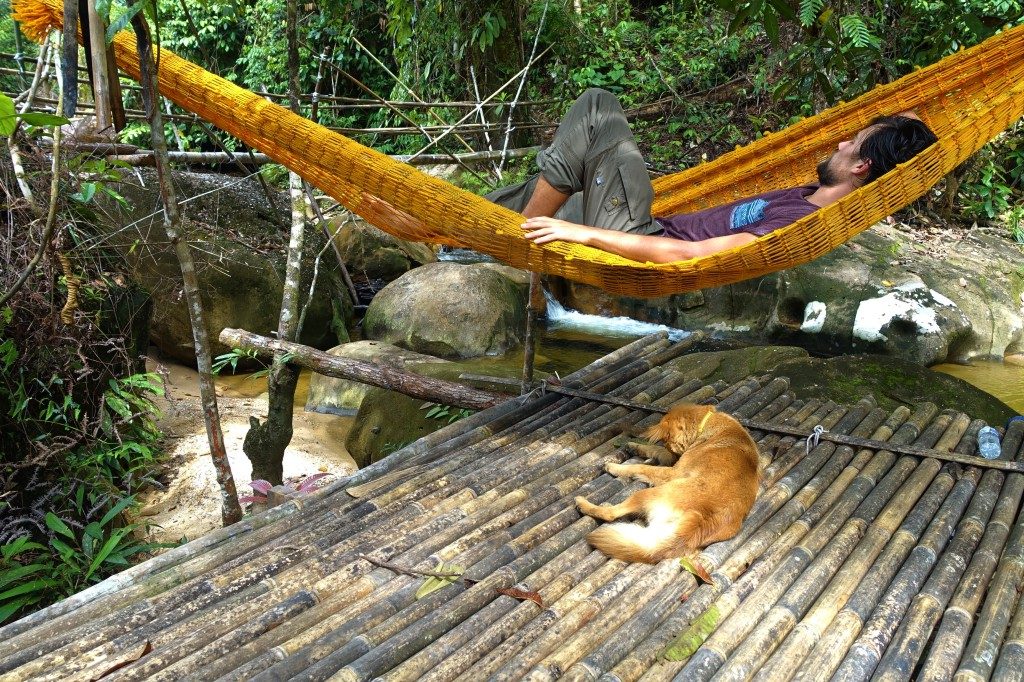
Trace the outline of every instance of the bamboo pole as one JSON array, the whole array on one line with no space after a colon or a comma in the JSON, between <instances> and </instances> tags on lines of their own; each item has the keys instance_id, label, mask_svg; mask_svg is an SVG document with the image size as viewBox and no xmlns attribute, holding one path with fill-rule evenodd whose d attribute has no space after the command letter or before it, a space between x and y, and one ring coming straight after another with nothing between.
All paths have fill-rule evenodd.
<instances>
[{"instance_id":1,"label":"bamboo pole","mask_svg":"<svg viewBox=\"0 0 1024 682\"><path fill-rule=\"evenodd\" d=\"M617 405L550 393L476 414L432 443L409 448L400 462L333 485L330 493L295 502L279 522L240 535L239 542L212 544L127 588L126 599L99 596L57 619L80 624L57 652L43 644L8 676L97 677L119 664L118 678L327 679L443 680L514 676L540 679L662 680L681 672L682 663L654 664L667 642L721 605L718 628L690 664L728 627L740 633L722 673L780 678L826 672L806 667L853 611L912 597L928 573L950 536L956 546L969 527L986 528L979 547L999 547L998 512L1013 521L1012 487L992 484L1020 476L971 466L954 481L958 464L823 441L807 453L803 441L768 429L755 435L773 477L736 539L710 546L698 557L715 582L700 586L675 563L625 566L588 549L584 537L597 523L576 513L571 499L580 492L595 500L622 499L641 486L604 475L603 463L625 459L620 433L658 420L658 409L680 399L714 402L740 417L803 430L821 422L834 434L887 442L949 449L966 421L927 407L908 417L905 408L887 416L868 399L848 409L828 402L795 402L785 382L743 380L731 386L700 387L658 364L680 350L653 341L574 380L619 398ZM454 584L417 601L421 579L401 567L433 572L438 561L465 567L467 577L481 582ZM1009 608L999 629L1008 670L1021 624ZM545 606L498 594L505 585L539 592ZM971 563L983 577L992 556L979 552ZM962 577L952 594L977 600ZM975 422L954 450L965 455ZM772 581L792 582L772 599ZM152 650L136 662L130 659L144 646ZM76 620L91 610L100 620Z\"/></svg>"},{"instance_id":2,"label":"bamboo pole","mask_svg":"<svg viewBox=\"0 0 1024 682\"><path fill-rule=\"evenodd\" d=\"M781 604L793 614L792 636L781 633L785 640L769 658L760 660L763 670L754 679L783 679L793 675L825 629L845 605L852 593L876 564L878 558L894 538L898 541L895 560L890 560L887 565L896 565L904 559L927 524L947 498L955 483L950 464L946 465L939 476L932 472L940 467L936 460L927 460L920 465L914 475L920 482L928 481L928 490L922 490L922 485L904 487L867 529L862 539L810 610L805 613L806 604L788 594ZM962 415L953 421L938 443L937 448L956 446L967 430L971 420ZM961 487L959 514L965 508L974 485ZM783 613L782 617L788 620L789 614ZM919 499L914 493L922 493Z\"/></svg>"},{"instance_id":3,"label":"bamboo pole","mask_svg":"<svg viewBox=\"0 0 1024 682\"><path fill-rule=\"evenodd\" d=\"M856 511L862 517L876 512L907 479L916 465L912 458L905 458L890 467L895 458L890 451L878 451L872 459L875 467L866 467L854 480L832 507L793 547L768 576L741 601L735 594L732 602L722 602L718 607L723 619L719 626L683 668L681 674L697 679L706 679L721 667L734 647L743 639L802 571L826 546ZM908 442L916 439L935 413L934 406L926 406L918 410L893 436L894 440Z\"/></svg>"},{"instance_id":4,"label":"bamboo pole","mask_svg":"<svg viewBox=\"0 0 1024 682\"><path fill-rule=\"evenodd\" d=\"M1014 523L987 592L983 606L977 616L977 624L965 649L961 662L954 676L955 681L990 677L1005 633L1012 614L1012 607L1024 589L1024 514L1020 514ZM1002 457L1009 457L1020 446L1024 424L1013 422L1010 436L1004 439ZM1020 475L1008 475L1004 488L1012 487L1012 493L1016 495L1021 487ZM1024 454L1023 447L1017 453L1018 459Z\"/></svg>"},{"instance_id":5,"label":"bamboo pole","mask_svg":"<svg viewBox=\"0 0 1024 682\"><path fill-rule=\"evenodd\" d=\"M994 478L987 471L979 494L994 495L998 491L998 498L981 540L965 572L944 613L931 646L931 654L923 664L919 679L926 680L950 679L955 672L964 650L983 596L994 572L1013 523L1014 516L1024 491L1024 477L1012 476ZM1024 428L1011 427L1004 439L1007 455L1019 450ZM1017 452L1016 460L1024 459L1024 452Z\"/></svg>"},{"instance_id":6,"label":"bamboo pole","mask_svg":"<svg viewBox=\"0 0 1024 682\"><path fill-rule=\"evenodd\" d=\"M87 49L91 58L92 74L92 84L97 134L106 135L114 135L111 105L111 93L105 36L106 28L97 11L96 0L87 0L87 15L83 24L88 23L89 45Z\"/></svg>"},{"instance_id":7,"label":"bamboo pole","mask_svg":"<svg viewBox=\"0 0 1024 682\"><path fill-rule=\"evenodd\" d=\"M635 348L625 348L621 356L615 357L613 353L612 356L606 358L600 363L595 364L595 369L600 370L603 368L613 367L616 360L637 351ZM292 512L294 509L291 504L277 508L268 514L268 517L273 517L281 515L284 511ZM218 540L217 536L229 537L233 535L229 530L216 532L213 536L209 537L211 541ZM44 615L48 616L60 609L52 608L39 613L40 617ZM204 540L189 546L189 549L205 546L208 541ZM155 566L164 562L165 558L161 557L152 561L149 565ZM454 431L461 428L460 424L456 424L449 427L445 427L445 431ZM179 553L177 549L164 556L169 559L174 555ZM578 374L581 379L588 375L588 371L582 371ZM73 599L66 602L62 602L61 605L69 605L76 601ZM32 621L31 619L22 623L26 625L31 625ZM13 640L9 639L5 641L16 643L17 637ZM575 381L575 375L569 379ZM475 420L471 417L467 422ZM473 417L478 417L484 413L482 413ZM133 568L128 574L136 570ZM239 528L240 532L245 528ZM123 573L122 576L126 576L127 573ZM117 582L112 580L111 584ZM6 632L12 632L10 629ZM637 344L638 346L643 344ZM483 421L482 419L477 421Z\"/></svg>"},{"instance_id":8,"label":"bamboo pole","mask_svg":"<svg viewBox=\"0 0 1024 682\"><path fill-rule=\"evenodd\" d=\"M750 536L750 529L756 529L764 521L750 514L740 534L732 540L709 547L699 558L702 564L711 568L719 564L719 569L711 571L715 584L698 586L688 597L686 604L652 634L638 642L637 648L614 667L612 673L620 680L635 680L657 660L666 645L695 618L708 608L712 599L726 589L766 547L767 543L757 543L757 534L751 542L744 543L743 539ZM752 545L759 545L760 549L752 550L747 559L735 559L736 553L723 565L723 559L742 542L741 552ZM769 558L758 563L756 569L746 574L747 584L755 584L749 577L761 570L772 567L776 561ZM659 667L663 677L670 677L680 666L666 663ZM872 429L869 423L859 427L865 435L884 436L882 431ZM811 454L831 453L832 445L822 444ZM818 419L812 409L805 413L805 418ZM818 469L809 457L808 466L812 471ZM852 421L842 427L850 428ZM776 551L776 555L781 555L785 551Z\"/></svg>"},{"instance_id":9,"label":"bamboo pole","mask_svg":"<svg viewBox=\"0 0 1024 682\"><path fill-rule=\"evenodd\" d=\"M155 663L151 663L153 664L149 664L147 665L153 666L157 664ZM163 663L166 663L166 658L165 658Z\"/></svg>"},{"instance_id":10,"label":"bamboo pole","mask_svg":"<svg viewBox=\"0 0 1024 682\"><path fill-rule=\"evenodd\" d=\"M979 469L973 469L962 475L935 515L929 514L930 507L921 504L910 514L885 550L850 596L846 604L818 637L817 643L798 669L797 676L827 676L832 674L859 633L864 622L878 603L882 593L888 588L897 572L915 548L929 543L942 542L941 538L949 536L974 494L980 474ZM969 428L962 442L971 441L977 427ZM993 477L1001 479L1002 474L990 472L989 482ZM936 480L942 482L943 475Z\"/></svg>"},{"instance_id":11,"label":"bamboo pole","mask_svg":"<svg viewBox=\"0 0 1024 682\"><path fill-rule=\"evenodd\" d=\"M214 165L234 163L236 155L223 152L197 152L171 151L168 155L171 162L189 165ZM108 160L142 167L156 165L151 151L140 150L129 153L115 153L107 156ZM457 153L453 155L459 162L468 163L491 160L497 157L499 152L472 152L468 153ZM411 161L412 165L437 165L453 161L448 155L422 155ZM512 158L521 158L537 152L540 147L528 147L510 150L506 155ZM253 153L248 159L248 163L258 166L275 163L270 157L261 153ZM390 155L393 159L409 162L404 158L412 155Z\"/></svg>"},{"instance_id":12,"label":"bamboo pole","mask_svg":"<svg viewBox=\"0 0 1024 682\"><path fill-rule=\"evenodd\" d=\"M226 328L219 335L220 341L233 347L253 351L262 356L272 355L277 352L289 354L293 364L312 369L323 375L348 379L397 391L417 398L470 409L486 409L506 400L507 396L477 390L452 382L412 374L382 365L333 356L313 348L289 341L273 339L241 330Z\"/></svg>"},{"instance_id":13,"label":"bamboo pole","mask_svg":"<svg viewBox=\"0 0 1024 682\"><path fill-rule=\"evenodd\" d=\"M917 613L924 617L937 604L934 595L943 593L951 577L959 574L966 565L966 556L972 553L992 511L995 501L991 494L975 494L966 514L957 526L951 539L948 526L933 523L908 558L870 614L864 614L864 625L834 674L859 679L868 677L876 668L913 599L917 602ZM925 586L932 592L932 596L920 596ZM983 477L982 485L993 482L998 477L989 477L987 482Z\"/></svg>"}]
</instances>

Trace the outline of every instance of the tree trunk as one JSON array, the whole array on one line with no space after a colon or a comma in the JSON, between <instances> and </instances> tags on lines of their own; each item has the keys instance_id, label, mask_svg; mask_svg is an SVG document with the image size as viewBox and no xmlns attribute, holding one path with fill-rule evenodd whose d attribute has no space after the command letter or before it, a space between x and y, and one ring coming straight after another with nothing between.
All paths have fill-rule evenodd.
<instances>
[{"instance_id":1,"label":"tree trunk","mask_svg":"<svg viewBox=\"0 0 1024 682\"><path fill-rule=\"evenodd\" d=\"M508 400L510 396L479 390L454 382L411 374L384 365L338 357L305 345L277 340L242 330L226 328L219 335L220 341L232 347L254 352L265 357L277 352L284 352L291 355L290 362L313 370L322 375L351 380L399 392L412 397L450 406L477 410L489 408Z\"/></svg>"},{"instance_id":2,"label":"tree trunk","mask_svg":"<svg viewBox=\"0 0 1024 682\"><path fill-rule=\"evenodd\" d=\"M113 122L110 104L110 96L109 75L105 37L105 27L96 9L96 0L88 0L89 50L91 56L92 70L92 84L94 100L96 124L96 132L100 134L113 132Z\"/></svg>"},{"instance_id":3,"label":"tree trunk","mask_svg":"<svg viewBox=\"0 0 1024 682\"><path fill-rule=\"evenodd\" d=\"M77 106L77 74L79 47L77 37L77 30L79 18L78 5L78 0L64 0L64 15L62 37L62 55L61 53L63 103L61 112L64 117L70 119L74 116Z\"/></svg>"},{"instance_id":4,"label":"tree trunk","mask_svg":"<svg viewBox=\"0 0 1024 682\"><path fill-rule=\"evenodd\" d=\"M266 421L261 424L255 417L250 418L250 429L244 440L243 450L253 464L253 479L262 479L278 484L283 482L283 455L293 433L293 407L295 390L299 374L298 366L286 362L282 351L274 354L268 381L268 413ZM305 222L305 203L301 177L293 172L289 174L291 205L291 231L277 337L285 342L294 340L297 328L300 294L301 269ZM297 0L288 0L286 33L288 43L289 99L292 111L299 113L298 49L297 44Z\"/></svg>"},{"instance_id":5,"label":"tree trunk","mask_svg":"<svg viewBox=\"0 0 1024 682\"><path fill-rule=\"evenodd\" d=\"M180 233L180 214L171 178L163 127L149 30L142 13L133 16L132 25L136 32L140 64L140 83L151 130L159 184L164 206L164 227L170 241L174 246L181 268L185 295L189 311L197 359L201 399L211 453L222 495L222 521L225 527L243 518L223 439L211 368L211 357L197 278L191 253L186 241Z\"/></svg>"}]
</instances>

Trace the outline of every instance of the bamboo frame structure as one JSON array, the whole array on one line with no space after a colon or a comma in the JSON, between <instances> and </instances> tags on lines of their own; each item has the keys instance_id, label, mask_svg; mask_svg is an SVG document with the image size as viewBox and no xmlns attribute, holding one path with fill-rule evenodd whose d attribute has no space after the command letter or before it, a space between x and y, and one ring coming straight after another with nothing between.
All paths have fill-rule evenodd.
<instances>
[{"instance_id":1,"label":"bamboo frame structure","mask_svg":"<svg viewBox=\"0 0 1024 682\"><path fill-rule=\"evenodd\" d=\"M160 50L160 87L162 95L280 162L371 223L404 239L473 248L523 270L561 276L600 287L612 293L649 297L728 284L799 265L827 253L919 197L982 146L1020 119L1024 106L1024 26L1017 26L921 69L707 163L654 180L653 216L680 214L809 181L818 162L877 116L914 109L939 137L936 143L875 181L792 224L733 249L672 263L641 263L580 244L556 241L537 246L521 230L522 216L339 135L208 72L166 50ZM39 41L62 22L62 4L56 0L13 0L12 7L26 34ZM123 32L114 37L113 46L120 68L133 77L139 73L134 41Z\"/></svg>"},{"instance_id":2,"label":"bamboo frame structure","mask_svg":"<svg viewBox=\"0 0 1024 682\"><path fill-rule=\"evenodd\" d=\"M138 679L482 680L491 679L646 681L677 679L905 679L916 669L922 678L971 680L1019 673L1024 608L1021 604L1024 474L970 465L980 421L927 404L882 411L869 396L848 407L828 400L799 400L785 380L748 377L730 386L684 379L671 363L693 343L669 343L663 332L635 342L562 380L576 395L547 392L507 401L433 433L344 480L168 552L0 630L0 680L89 678ZM642 486L605 475L604 463L626 459L623 434L656 422L662 408L683 400L707 402L765 430L751 429L763 461L761 493L737 537L709 546L696 558L713 580L702 584L676 560L628 565L590 549L584 537L598 522L577 512L572 500L619 501ZM1015 421L1005 435L1002 459L1024 461L1024 424ZM424 573L437 572L439 563L463 577L418 599ZM808 431L820 424L838 438L811 447L785 430ZM965 463L929 458L928 452L958 453ZM613 397L616 404L587 398L592 392Z\"/></svg>"}]
</instances>

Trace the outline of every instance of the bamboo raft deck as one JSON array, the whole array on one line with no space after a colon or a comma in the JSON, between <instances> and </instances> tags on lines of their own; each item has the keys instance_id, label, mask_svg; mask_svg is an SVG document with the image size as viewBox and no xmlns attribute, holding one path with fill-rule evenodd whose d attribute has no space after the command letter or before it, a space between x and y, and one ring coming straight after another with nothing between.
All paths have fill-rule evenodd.
<instances>
[{"instance_id":1,"label":"bamboo raft deck","mask_svg":"<svg viewBox=\"0 0 1024 682\"><path fill-rule=\"evenodd\" d=\"M970 456L981 421L927 404L885 412L868 397L851 406L794 397L786 381L749 378L728 387L684 380L667 363L688 349L656 335L633 343L563 380L564 385L662 408L682 400L712 402L740 418L810 432L817 424L836 434L887 442L894 450L823 441L812 447L784 431L753 431L763 462L763 488L738 537L708 547L698 558L714 580L702 584L675 559L648 566L611 560L586 545L585 536L598 522L577 512L572 499L581 493L596 502L620 500L641 485L604 474L604 462L623 460L622 430L655 422L660 413L551 393L511 401L452 424L338 483L167 552L0 630L0 679L155 679L456 680L515 679L620 682L670 680L1020 679L1024 671L1024 518L1019 514L1024 474L901 453L911 445ZM439 563L464 568L464 578L417 600L424 578L394 568L435 571ZM1004 438L1002 460L1024 460L1024 424L1015 421ZM664 661L663 651L682 634L694 644L685 660ZM542 605L520 594L498 593L509 588L539 593Z\"/></svg>"}]
</instances>

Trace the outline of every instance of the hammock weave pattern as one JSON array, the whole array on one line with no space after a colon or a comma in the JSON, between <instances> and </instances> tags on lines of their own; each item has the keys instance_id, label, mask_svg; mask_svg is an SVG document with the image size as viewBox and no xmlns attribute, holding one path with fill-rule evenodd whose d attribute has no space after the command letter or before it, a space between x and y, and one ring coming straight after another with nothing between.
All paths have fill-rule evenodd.
<instances>
[{"instance_id":1,"label":"hammock weave pattern","mask_svg":"<svg viewBox=\"0 0 1024 682\"><path fill-rule=\"evenodd\" d=\"M538 246L523 238L522 216L348 139L207 71L163 49L159 55L159 87L162 95L275 159L376 226L404 239L472 248L517 267L592 284L615 294L650 297L723 285L791 267L817 258L923 195L932 185L1024 115L1024 26L1016 27L863 95L726 154L716 160L654 181L654 215L668 215L697 210L759 193L813 181L816 164L877 116L913 109L939 137L938 142L883 177L795 223L738 248L703 257L666 264L641 263L582 245L559 242ZM12 13L27 34L39 41L62 24L63 10L60 0L14 0ZM140 69L133 34L122 30L113 41L117 65L136 80ZM410 218L394 220L387 206L400 207Z\"/></svg>"}]
</instances>

